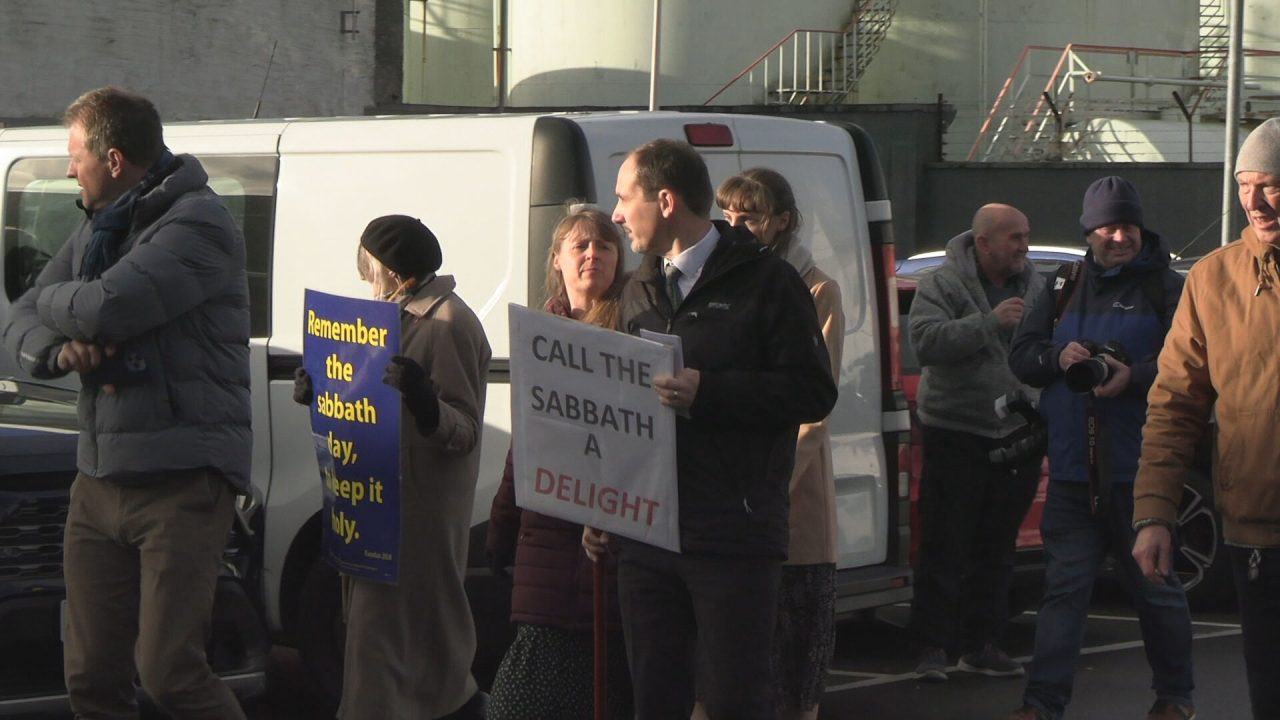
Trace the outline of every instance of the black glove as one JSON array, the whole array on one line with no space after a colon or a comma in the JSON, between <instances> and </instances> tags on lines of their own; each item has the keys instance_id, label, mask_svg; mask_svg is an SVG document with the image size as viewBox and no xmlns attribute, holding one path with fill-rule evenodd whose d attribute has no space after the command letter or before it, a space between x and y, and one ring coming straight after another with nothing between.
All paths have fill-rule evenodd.
<instances>
[{"instance_id":1,"label":"black glove","mask_svg":"<svg viewBox=\"0 0 1280 720\"><path fill-rule=\"evenodd\" d=\"M300 367L295 370L294 379L293 400L300 405L310 405L314 398L314 391L312 381L309 375L303 367Z\"/></svg>"},{"instance_id":2,"label":"black glove","mask_svg":"<svg viewBox=\"0 0 1280 720\"><path fill-rule=\"evenodd\" d=\"M406 406L414 417L419 432L424 435L429 435L435 431L439 424L439 405L436 391L433 384L422 367L415 360L402 356L394 356L386 368L383 379L383 383L400 391Z\"/></svg>"}]
</instances>

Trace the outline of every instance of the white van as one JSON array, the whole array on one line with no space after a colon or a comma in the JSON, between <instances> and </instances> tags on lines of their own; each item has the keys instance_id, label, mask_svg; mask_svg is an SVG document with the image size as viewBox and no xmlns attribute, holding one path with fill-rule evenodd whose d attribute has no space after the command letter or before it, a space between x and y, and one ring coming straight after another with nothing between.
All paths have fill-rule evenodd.
<instances>
[{"instance_id":1,"label":"white van","mask_svg":"<svg viewBox=\"0 0 1280 720\"><path fill-rule=\"evenodd\" d=\"M657 136L689 140L704 154L714 184L753 165L775 168L791 181L805 219L801 239L842 290L846 320L839 400L830 421L839 515L839 613L909 599L906 438L909 423L898 376L894 258L885 185L870 138L854 126L751 116L618 112L574 114L404 117L183 123L164 128L173 151L198 155L246 235L252 312L253 498L243 502L227 568L238 589L230 599L260 611L272 633L298 643L310 668L335 683L341 657L341 629L335 576L319 558L321 490L305 409L291 402L292 373L301 360L303 289L367 297L355 269L357 238L370 218L391 212L417 216L433 229L443 246L443 272L457 277L459 293L482 320L493 350L479 486L473 517L471 591L482 643L477 673L493 672L507 629L505 588L485 570L484 533L510 439L507 303L542 304L544 262L552 228L571 198L613 208L615 173L629 150ZM79 222L75 182L66 178L66 131L60 127L0 130L0 167L4 170L2 316ZM25 549L6 547L6 497L35 491L63 499L72 474L63 465L44 473L42 483L9 484L0 455L0 629L9 626L6 567L20 564ZM74 377L52 385L33 383L6 357L0 359L0 378L11 378L11 400L0 403L0 427L17 422L14 410L75 390ZM51 603L60 599L60 565L51 561L43 569ZM257 650L246 651L246 660L226 673L256 674ZM47 426L73 427L73 417L51 422L47 411L39 416ZM60 533L50 532L42 542L60 543ZM7 692L0 677L0 712Z\"/></svg>"}]
</instances>

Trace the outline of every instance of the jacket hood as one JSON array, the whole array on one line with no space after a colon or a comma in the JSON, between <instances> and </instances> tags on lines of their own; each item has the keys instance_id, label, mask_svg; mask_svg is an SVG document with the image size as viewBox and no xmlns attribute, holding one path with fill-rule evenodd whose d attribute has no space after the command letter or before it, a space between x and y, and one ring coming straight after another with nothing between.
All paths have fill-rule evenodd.
<instances>
[{"instance_id":1,"label":"jacket hood","mask_svg":"<svg viewBox=\"0 0 1280 720\"><path fill-rule=\"evenodd\" d=\"M967 285L975 292L982 290L976 257L975 239L972 230L967 230L948 241L945 249L947 262L953 265ZM1028 287L1032 277L1036 272L1034 264L1028 258L1018 275L1023 287Z\"/></svg>"},{"instance_id":2,"label":"jacket hood","mask_svg":"<svg viewBox=\"0 0 1280 720\"><path fill-rule=\"evenodd\" d=\"M176 166L157 186L137 200L134 212L134 226L138 227L147 225L166 211L183 195L207 186L208 176L198 159L188 153L176 156Z\"/></svg>"},{"instance_id":3,"label":"jacket hood","mask_svg":"<svg viewBox=\"0 0 1280 720\"><path fill-rule=\"evenodd\" d=\"M966 278L971 277L976 280L978 278L975 253L975 240L972 230L967 230L949 240L945 248L947 261L955 264Z\"/></svg>"}]
</instances>

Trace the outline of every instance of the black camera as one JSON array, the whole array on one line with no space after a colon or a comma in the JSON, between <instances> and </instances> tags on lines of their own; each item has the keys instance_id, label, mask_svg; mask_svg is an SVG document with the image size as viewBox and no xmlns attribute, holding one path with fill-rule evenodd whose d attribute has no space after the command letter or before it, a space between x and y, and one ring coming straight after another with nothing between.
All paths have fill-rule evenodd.
<instances>
[{"instance_id":1,"label":"black camera","mask_svg":"<svg viewBox=\"0 0 1280 720\"><path fill-rule=\"evenodd\" d=\"M1038 412L1036 400L1026 394L1024 390L1020 388L1012 392L1001 396L995 402L995 415L1002 420L1015 413L1023 418L1025 425L1002 440L1002 445L990 450L988 454L989 461L994 464L1018 464L1042 457L1046 453L1048 440L1046 423Z\"/></svg>"},{"instance_id":2,"label":"black camera","mask_svg":"<svg viewBox=\"0 0 1280 720\"><path fill-rule=\"evenodd\" d=\"M1125 365L1130 364L1129 356L1119 341L1111 340L1101 345L1087 340L1083 340L1079 343L1090 353L1091 357L1076 363L1066 369L1065 380L1068 388L1073 392L1079 394L1088 393L1098 386L1107 382L1112 374L1112 369L1100 355L1108 355Z\"/></svg>"}]
</instances>

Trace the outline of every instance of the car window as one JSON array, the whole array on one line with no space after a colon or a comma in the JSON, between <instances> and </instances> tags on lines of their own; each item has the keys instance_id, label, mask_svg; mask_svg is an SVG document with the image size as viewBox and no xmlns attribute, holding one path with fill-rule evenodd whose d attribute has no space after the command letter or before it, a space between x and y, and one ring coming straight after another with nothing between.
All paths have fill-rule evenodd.
<instances>
[{"instance_id":1,"label":"car window","mask_svg":"<svg viewBox=\"0 0 1280 720\"><path fill-rule=\"evenodd\" d=\"M5 293L12 302L33 285L40 272L86 216L77 206L78 188L76 181L65 177L67 162L65 157L20 159L10 166L5 184L3 255ZM264 338L270 334L270 270L277 159L273 156L205 156L200 159L209 176L209 185L223 200L246 239L246 260L251 312L251 335Z\"/></svg>"}]
</instances>

